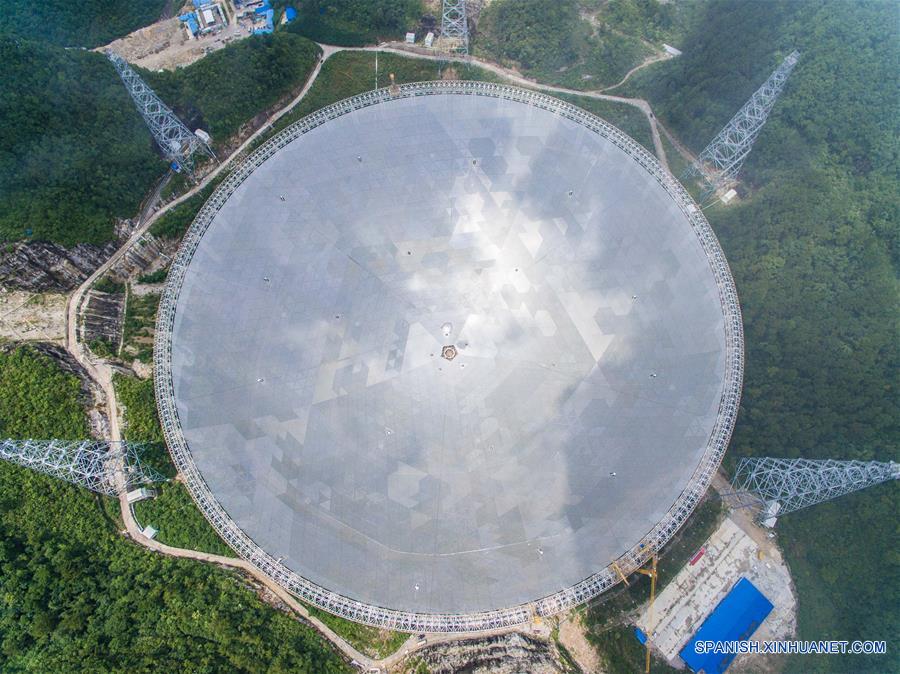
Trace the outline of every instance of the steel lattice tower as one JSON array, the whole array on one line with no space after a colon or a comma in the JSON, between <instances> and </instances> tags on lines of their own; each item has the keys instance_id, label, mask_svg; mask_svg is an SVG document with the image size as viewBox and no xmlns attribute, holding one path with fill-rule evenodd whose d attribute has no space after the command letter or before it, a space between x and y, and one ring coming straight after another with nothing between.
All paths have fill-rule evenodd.
<instances>
[{"instance_id":1,"label":"steel lattice tower","mask_svg":"<svg viewBox=\"0 0 900 674\"><path fill-rule=\"evenodd\" d=\"M215 155L207 143L189 130L174 113L133 70L123 58L109 50L106 55L114 65L140 113L166 158L180 168L192 173L194 153L200 152L214 159Z\"/></svg>"},{"instance_id":2,"label":"steel lattice tower","mask_svg":"<svg viewBox=\"0 0 900 674\"><path fill-rule=\"evenodd\" d=\"M142 465L138 455L138 445L132 443L89 440L70 441L56 440L7 440L0 441L0 458L8 461L100 493L112 496L130 490L139 484L162 481L162 477L147 466Z\"/></svg>"},{"instance_id":3,"label":"steel lattice tower","mask_svg":"<svg viewBox=\"0 0 900 674\"><path fill-rule=\"evenodd\" d=\"M468 54L469 38L466 0L443 0L441 31L441 36L454 44L453 50L462 53Z\"/></svg>"},{"instance_id":4,"label":"steel lattice tower","mask_svg":"<svg viewBox=\"0 0 900 674\"><path fill-rule=\"evenodd\" d=\"M900 464L888 462L841 460L780 459L769 458L741 458L732 483L736 492L748 492L766 503L777 500L779 516L883 482L900 478Z\"/></svg>"},{"instance_id":5,"label":"steel lattice tower","mask_svg":"<svg viewBox=\"0 0 900 674\"><path fill-rule=\"evenodd\" d=\"M708 192L713 192L734 179L742 166L784 86L787 79L796 65L800 55L798 51L793 51L715 137L697 158L696 163L685 172L686 179L701 174L708 183Z\"/></svg>"}]
</instances>

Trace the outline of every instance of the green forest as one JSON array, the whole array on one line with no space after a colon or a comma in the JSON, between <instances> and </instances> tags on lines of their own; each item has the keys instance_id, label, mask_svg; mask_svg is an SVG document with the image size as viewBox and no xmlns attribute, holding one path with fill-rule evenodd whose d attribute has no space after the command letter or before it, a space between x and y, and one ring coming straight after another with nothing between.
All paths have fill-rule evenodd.
<instances>
[{"instance_id":1,"label":"green forest","mask_svg":"<svg viewBox=\"0 0 900 674\"><path fill-rule=\"evenodd\" d=\"M102 243L112 238L114 218L133 216L155 180L163 173L165 164L158 155L150 135L111 63L101 54L60 48L0 34L0 119L4 120L0 128L0 242L27 238L52 241L68 246L81 242Z\"/></svg>"},{"instance_id":2,"label":"green forest","mask_svg":"<svg viewBox=\"0 0 900 674\"><path fill-rule=\"evenodd\" d=\"M99 53L70 50L0 35L0 120L0 242L25 239L53 241L68 247L82 242L100 244L112 239L114 219L135 216L141 201L167 168L155 143L112 65ZM296 35L278 33L268 36L255 36L224 48L187 67L170 73L140 73L192 128L201 127L210 132L217 143L224 144L244 124L302 86L318 59L318 46Z\"/></svg>"},{"instance_id":3,"label":"green forest","mask_svg":"<svg viewBox=\"0 0 900 674\"><path fill-rule=\"evenodd\" d=\"M30 39L36 39L66 47L83 47L92 48L106 44L135 30L158 20L167 4L167 0L80 0L76 3L69 0L42 0L35 2L24 0L0 0L0 33L8 31Z\"/></svg>"},{"instance_id":4,"label":"green forest","mask_svg":"<svg viewBox=\"0 0 900 674\"><path fill-rule=\"evenodd\" d=\"M81 396L81 383L76 377L63 372L53 360L30 347L17 347L0 351L0 438L71 439L80 439L86 436L88 427Z\"/></svg>"},{"instance_id":5,"label":"green forest","mask_svg":"<svg viewBox=\"0 0 900 674\"><path fill-rule=\"evenodd\" d=\"M305 0L300 3L293 3L298 11L297 19L288 25L288 30L324 44L348 46L360 46L376 43L382 40L402 38L406 31L414 28L424 12L422 0ZM279 4L291 4L281 0Z\"/></svg>"},{"instance_id":6,"label":"green forest","mask_svg":"<svg viewBox=\"0 0 900 674\"><path fill-rule=\"evenodd\" d=\"M660 43L664 37L669 39L679 31L679 18L686 12L677 12L673 5L663 5L653 0L614 0L608 3L591 0L495 0L484 9L478 22L474 43L477 53L517 67L526 75L545 82L577 89L595 89L616 84L633 67L660 48L661 44L650 45L647 41Z\"/></svg>"},{"instance_id":7,"label":"green forest","mask_svg":"<svg viewBox=\"0 0 900 674\"><path fill-rule=\"evenodd\" d=\"M170 104L190 128L201 127L212 135L215 143L223 143L243 125L287 95L302 87L319 58L320 50L313 42L294 34L280 31L270 35L258 35L240 41L212 53L190 65L173 71L154 72L142 71L141 74L158 95Z\"/></svg>"},{"instance_id":8,"label":"green forest","mask_svg":"<svg viewBox=\"0 0 900 674\"><path fill-rule=\"evenodd\" d=\"M793 48L802 52L800 60L744 168L741 205L706 210L731 263L742 305L746 332L746 374L742 408L728 458L751 455L792 457L897 460L900 443L900 354L898 184L900 5L883 2L749 2L717 1L702 4L682 57L642 70L623 94L647 97L662 121L698 152ZM801 639L890 639L900 632L900 560L896 548L900 499L895 485L883 485L781 519L777 529L798 587ZM799 658L789 663L789 671L898 671L900 659L895 648L887 656Z\"/></svg>"},{"instance_id":9,"label":"green forest","mask_svg":"<svg viewBox=\"0 0 900 674\"><path fill-rule=\"evenodd\" d=\"M0 461L0 597L0 672L154 672L158 671L304 673L313 674L350 671L313 631L288 615L263 604L238 575L208 565L166 557L146 551L120 536L116 502L53 479ZM79 399L79 381L61 372L52 360L26 347L0 354L0 389L5 397L0 403L1 434L16 437L84 437L87 421Z\"/></svg>"}]
</instances>

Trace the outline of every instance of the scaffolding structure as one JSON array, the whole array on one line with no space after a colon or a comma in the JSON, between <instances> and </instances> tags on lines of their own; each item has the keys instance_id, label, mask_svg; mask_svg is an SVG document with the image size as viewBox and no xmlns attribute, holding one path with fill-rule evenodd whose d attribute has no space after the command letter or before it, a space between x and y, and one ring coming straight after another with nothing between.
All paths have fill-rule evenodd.
<instances>
[{"instance_id":1,"label":"scaffolding structure","mask_svg":"<svg viewBox=\"0 0 900 674\"><path fill-rule=\"evenodd\" d=\"M900 464L889 462L841 460L781 459L775 458L742 458L739 463L732 483L736 492L752 494L763 507L760 517L764 519L771 517L769 503L776 502L779 516L883 482L900 479Z\"/></svg>"},{"instance_id":2,"label":"scaffolding structure","mask_svg":"<svg viewBox=\"0 0 900 674\"><path fill-rule=\"evenodd\" d=\"M798 51L793 51L715 137L697 158L696 162L686 171L684 178L702 176L707 182L706 195L717 191L733 181L743 164L785 85L787 79L798 62L800 55Z\"/></svg>"},{"instance_id":3,"label":"scaffolding structure","mask_svg":"<svg viewBox=\"0 0 900 674\"><path fill-rule=\"evenodd\" d=\"M189 130L175 114L133 70L125 60L113 51L109 50L105 53L116 69L160 149L176 170L185 170L188 174L193 174L193 155L198 152L215 160L215 155L207 142Z\"/></svg>"},{"instance_id":4,"label":"scaffolding structure","mask_svg":"<svg viewBox=\"0 0 900 674\"><path fill-rule=\"evenodd\" d=\"M295 596L335 615L375 627L410 632L475 632L524 624L537 616L548 617L582 604L619 583L621 578L641 569L682 526L704 496L728 446L739 408L744 366L743 327L735 285L720 244L703 213L686 189L640 144L606 121L573 105L538 92L500 84L466 81L438 81L399 85L394 92L385 88L360 94L325 107L302 118L265 142L224 179L200 210L171 264L167 285L158 309L154 355L155 390L159 414L169 451L192 496L208 521L233 550ZM725 351L724 381L715 424L701 458L689 482L671 508L644 538L602 569L578 583L530 603L491 611L455 614L421 613L383 608L346 597L306 579L266 552L231 519L207 484L194 461L180 423L172 374L172 340L178 298L191 260L219 209L258 166L300 137L327 122L358 110L401 98L447 95L497 97L544 109L584 126L587 130L607 138L655 178L686 217L708 259L717 284L724 321Z\"/></svg>"},{"instance_id":5,"label":"scaffolding structure","mask_svg":"<svg viewBox=\"0 0 900 674\"><path fill-rule=\"evenodd\" d=\"M441 28L441 35L449 49L458 53L468 54L469 46L469 33L466 0L443 0Z\"/></svg>"},{"instance_id":6,"label":"scaffolding structure","mask_svg":"<svg viewBox=\"0 0 900 674\"><path fill-rule=\"evenodd\" d=\"M40 472L105 495L114 496L132 489L141 484L163 481L157 472L142 464L139 457L140 445L122 441L115 442L92 440L67 441L63 440L19 440L7 439L0 442L0 459Z\"/></svg>"}]
</instances>

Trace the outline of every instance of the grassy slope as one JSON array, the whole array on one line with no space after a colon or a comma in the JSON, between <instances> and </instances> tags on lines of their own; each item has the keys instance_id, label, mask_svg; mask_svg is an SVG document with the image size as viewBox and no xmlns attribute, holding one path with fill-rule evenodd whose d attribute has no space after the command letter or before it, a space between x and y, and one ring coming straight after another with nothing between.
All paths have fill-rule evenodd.
<instances>
[{"instance_id":1,"label":"grassy slope","mask_svg":"<svg viewBox=\"0 0 900 674\"><path fill-rule=\"evenodd\" d=\"M306 115L324 106L372 89L376 84L374 54L363 52L341 52L333 56L327 61L308 94L290 114L284 116L274 127L279 130ZM378 58L379 67L377 84L380 88L390 84L389 74L394 72L397 83L403 83L441 79L448 68L452 68L458 79L497 82L502 82L502 78L486 70L467 64L452 63L413 58L383 52ZM560 97L602 117L629 134L652 151L653 146L648 122L641 112L631 106L586 98L581 96L560 96Z\"/></svg>"},{"instance_id":2,"label":"grassy slope","mask_svg":"<svg viewBox=\"0 0 900 674\"><path fill-rule=\"evenodd\" d=\"M176 547L202 551L229 557L237 557L234 553L216 533L200 513L185 487L179 482L172 481L155 486L159 495L155 498L139 502L134 505L135 516L141 527L152 526L159 532L157 538L160 542Z\"/></svg>"},{"instance_id":3,"label":"grassy slope","mask_svg":"<svg viewBox=\"0 0 900 674\"><path fill-rule=\"evenodd\" d=\"M316 608L311 605L306 605L309 611L360 652L374 658L383 658L397 651L409 637L407 633L385 630L367 626L344 619Z\"/></svg>"},{"instance_id":4,"label":"grassy slope","mask_svg":"<svg viewBox=\"0 0 900 674\"><path fill-rule=\"evenodd\" d=\"M150 553L120 538L107 500L51 478L0 461L0 595L5 598L0 607L0 670L7 672L152 672L156 671L310 673L346 671L344 666L311 629L260 602L234 575L212 567ZM0 406L0 430L13 437L83 437L87 422L77 398L78 380L61 372L51 360L24 349L0 357L0 373L8 399Z\"/></svg>"},{"instance_id":5,"label":"grassy slope","mask_svg":"<svg viewBox=\"0 0 900 674\"><path fill-rule=\"evenodd\" d=\"M25 2L21 0L0 0L0 32L9 31L31 39L36 38L61 46L93 48L102 45L158 20L166 4L166 0L81 0L75 3L68 0L43 0L39 2Z\"/></svg>"},{"instance_id":6,"label":"grassy slope","mask_svg":"<svg viewBox=\"0 0 900 674\"><path fill-rule=\"evenodd\" d=\"M746 164L743 177L752 194L741 206L708 211L733 269L745 313L747 365L743 405L730 454L895 460L900 443L898 285L898 99L898 5L887 3L772 2L768 3L708 2L685 56L641 73L630 86L631 93L648 96L661 119L698 151L792 48L800 49L802 58ZM900 632L900 558L896 555L898 493L886 485L784 518L778 526L799 591L799 629L801 638L887 638ZM791 671L888 671L900 668L897 649L883 657L803 657L787 662Z\"/></svg>"}]
</instances>

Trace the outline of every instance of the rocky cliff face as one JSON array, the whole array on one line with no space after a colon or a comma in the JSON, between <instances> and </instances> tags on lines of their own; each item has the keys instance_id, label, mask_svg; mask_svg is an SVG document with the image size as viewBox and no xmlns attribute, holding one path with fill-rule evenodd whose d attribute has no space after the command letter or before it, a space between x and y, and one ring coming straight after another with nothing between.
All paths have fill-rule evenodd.
<instances>
[{"instance_id":1,"label":"rocky cliff face","mask_svg":"<svg viewBox=\"0 0 900 674\"><path fill-rule=\"evenodd\" d=\"M60 291L68 291L78 286L98 267L113 254L119 244L115 240L102 246L80 244L68 249L57 244L46 242L20 242L13 244L0 254L0 284L7 287L35 292Z\"/></svg>"},{"instance_id":2,"label":"rocky cliff face","mask_svg":"<svg viewBox=\"0 0 900 674\"><path fill-rule=\"evenodd\" d=\"M518 674L525 672L532 674L560 674L565 671L551 644L519 633L434 645L423 650L410 657L410 665L417 663L425 664L431 674L457 674L461 672L476 674Z\"/></svg>"}]
</instances>

